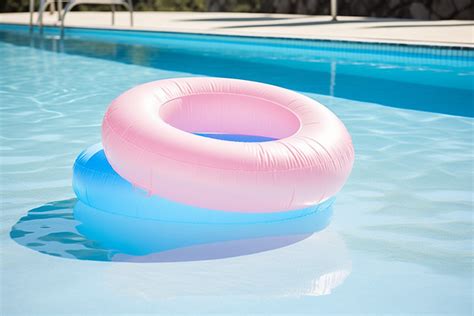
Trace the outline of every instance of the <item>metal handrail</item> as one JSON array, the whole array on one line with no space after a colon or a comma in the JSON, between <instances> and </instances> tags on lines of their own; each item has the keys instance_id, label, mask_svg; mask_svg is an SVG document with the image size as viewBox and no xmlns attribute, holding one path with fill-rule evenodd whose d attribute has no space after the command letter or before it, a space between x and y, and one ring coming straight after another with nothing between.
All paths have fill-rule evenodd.
<instances>
[{"instance_id":1,"label":"metal handrail","mask_svg":"<svg viewBox=\"0 0 474 316\"><path fill-rule=\"evenodd\" d=\"M64 0L41 0L40 2L40 6L38 10L39 15L38 17L37 24L40 24L42 27L43 19L43 15L48 5L50 5L53 11L54 9L54 5L57 1L58 5L57 9L58 13L58 21L61 20L62 2ZM35 9L35 0L30 0L29 5L29 14L30 12L29 25L30 29L32 29L33 25L33 16Z\"/></svg>"},{"instance_id":2,"label":"metal handrail","mask_svg":"<svg viewBox=\"0 0 474 316\"><path fill-rule=\"evenodd\" d=\"M63 33L64 25L65 18L68 12L74 7L81 4L107 4L111 5L112 9L112 26L115 22L115 5L121 5L128 9L130 13L130 26L133 26L134 22L133 21L133 7L132 0L70 0L64 9L61 20L61 33Z\"/></svg>"},{"instance_id":3,"label":"metal handrail","mask_svg":"<svg viewBox=\"0 0 474 316\"><path fill-rule=\"evenodd\" d=\"M62 13L62 0L40 0L40 6L38 10L39 15L38 18L37 23L40 27L41 30L43 26L43 15L48 5L52 5L56 2L58 2L58 21L61 21L61 32L63 32L64 25L64 21L67 13L74 7L81 4L106 4L111 5L112 10L112 25L116 24L115 23L115 5L121 5L125 7L129 10L130 14L130 25L133 26L133 7L132 0L69 0ZM29 11L30 15L29 24L31 30L33 26L33 16L35 9L35 0L30 0L29 5Z\"/></svg>"}]
</instances>

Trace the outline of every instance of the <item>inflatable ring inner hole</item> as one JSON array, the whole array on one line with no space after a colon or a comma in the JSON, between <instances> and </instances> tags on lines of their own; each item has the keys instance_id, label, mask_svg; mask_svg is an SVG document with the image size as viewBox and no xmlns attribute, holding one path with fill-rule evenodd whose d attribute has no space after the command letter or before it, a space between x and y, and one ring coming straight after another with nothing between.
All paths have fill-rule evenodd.
<instances>
[{"instance_id":1,"label":"inflatable ring inner hole","mask_svg":"<svg viewBox=\"0 0 474 316\"><path fill-rule=\"evenodd\" d=\"M301 123L297 116L290 110L274 101L248 95L221 93L209 93L183 96L169 101L160 108L159 114L164 121L177 129L202 136L217 138L222 140L245 141L253 141L249 140L228 139L224 137L213 137L209 135L233 135L256 136L256 141L275 140L292 136L300 129Z\"/></svg>"}]
</instances>

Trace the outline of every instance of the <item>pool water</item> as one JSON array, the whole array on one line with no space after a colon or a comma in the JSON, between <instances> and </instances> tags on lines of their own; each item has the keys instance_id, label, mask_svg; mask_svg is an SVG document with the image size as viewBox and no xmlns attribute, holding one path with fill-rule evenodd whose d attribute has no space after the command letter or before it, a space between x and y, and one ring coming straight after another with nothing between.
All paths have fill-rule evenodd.
<instances>
[{"instance_id":1,"label":"pool water","mask_svg":"<svg viewBox=\"0 0 474 316\"><path fill-rule=\"evenodd\" d=\"M29 34L26 27L0 24L1 188L1 313L7 315L190 313L194 315L207 313L324 314L472 314L473 277L472 273L474 148L473 139L474 52L470 50L434 49L419 47L282 40L262 40L228 37L69 29L62 41L56 29L46 29L43 36ZM159 79L186 76L221 76L266 82L299 91L327 106L339 116L353 137L356 159L351 177L334 202L330 224L310 236L242 240L204 245L137 257L124 254L112 254L97 240L86 238L77 230L79 223L72 214L76 204L71 184L72 166L77 155L85 148L100 141L100 126L107 104L122 92L138 84Z\"/></svg>"}]
</instances>

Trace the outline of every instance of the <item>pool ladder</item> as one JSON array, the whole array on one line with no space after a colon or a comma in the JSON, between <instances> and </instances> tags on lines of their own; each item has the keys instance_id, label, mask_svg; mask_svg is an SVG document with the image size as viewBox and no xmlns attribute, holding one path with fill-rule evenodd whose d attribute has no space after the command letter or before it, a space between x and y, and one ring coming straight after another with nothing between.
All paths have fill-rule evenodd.
<instances>
[{"instance_id":1,"label":"pool ladder","mask_svg":"<svg viewBox=\"0 0 474 316\"><path fill-rule=\"evenodd\" d=\"M57 2L58 19L61 23L61 33L63 33L64 25L65 18L67 13L72 10L75 6L83 4L102 4L111 6L112 14L112 25L116 24L115 23L115 6L118 5L124 6L130 13L130 26L133 26L133 7L132 0L65 0L40 0L40 4L38 12L39 14L37 23L42 31L43 25L43 15L49 5L53 11ZM30 0L29 9L30 13L30 17L29 21L30 29L32 29L33 25L33 15L35 7L35 0ZM64 7L64 11L62 10L63 2L67 2L66 6Z\"/></svg>"}]
</instances>

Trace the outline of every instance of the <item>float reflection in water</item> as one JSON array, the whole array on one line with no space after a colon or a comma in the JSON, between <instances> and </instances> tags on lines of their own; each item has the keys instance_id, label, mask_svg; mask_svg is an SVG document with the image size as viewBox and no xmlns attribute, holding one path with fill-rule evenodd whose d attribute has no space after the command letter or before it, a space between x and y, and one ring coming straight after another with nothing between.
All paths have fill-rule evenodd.
<instances>
[{"instance_id":1,"label":"float reflection in water","mask_svg":"<svg viewBox=\"0 0 474 316\"><path fill-rule=\"evenodd\" d=\"M11 238L19 244L35 251L59 257L81 260L128 262L136 264L145 263L173 262L177 263L131 269L129 264L119 264L110 266L104 271L108 286L123 291L141 291L151 297L171 298L189 295L219 295L223 293L230 295L256 295L260 297L281 296L314 296L330 294L335 288L343 283L351 273L351 260L343 239L329 228L313 234L284 235L216 242L181 247L139 256L124 253L106 246L108 242L98 235L99 240L93 240L78 231L78 226L85 228L84 224L74 218L73 208L77 203L76 199L52 202L31 210L14 225L10 233ZM146 278L156 280L168 286L141 287L147 283L139 281ZM324 217L322 212L320 217L315 214L307 219L316 221ZM194 261L191 270L189 264L178 263ZM136 287L128 287L132 279ZM227 260L208 260L221 258L230 258ZM180 224L174 226L176 234ZM199 286L189 286L189 284L199 284ZM202 282L204 275L207 282Z\"/></svg>"},{"instance_id":2,"label":"float reflection in water","mask_svg":"<svg viewBox=\"0 0 474 316\"><path fill-rule=\"evenodd\" d=\"M223 293L233 297L242 296L263 298L276 297L284 298L328 295L351 275L351 260L343 238L329 228L291 245L272 251L266 251L247 256L241 256L220 260L206 260L183 264L179 263L142 267L135 269L128 264L113 265L104 271L108 286L131 295L139 291L151 299L158 298L174 298L186 296L204 298L205 296L222 297ZM181 248L140 257L118 254L112 258L118 261L143 262L174 261L178 258L188 258L205 253L221 254L230 250L237 251L259 247L273 239L288 237L277 237L232 241ZM155 285L147 285L147 280L156 280ZM155 286L160 283L167 286ZM129 287L133 283L135 287Z\"/></svg>"},{"instance_id":3,"label":"float reflection in water","mask_svg":"<svg viewBox=\"0 0 474 316\"><path fill-rule=\"evenodd\" d=\"M31 210L12 227L10 235L17 243L38 252L54 256L73 259L101 261L154 262L171 262L215 259L239 256L275 249L290 245L307 238L312 239L311 234L328 226L332 210L331 206L304 217L312 226L300 226L302 218L287 222L286 229L277 230L283 223L225 224L194 224L153 220L149 221L109 213L93 209L74 199L52 202ZM245 229L249 225L254 230Z\"/></svg>"},{"instance_id":4,"label":"float reflection in water","mask_svg":"<svg viewBox=\"0 0 474 316\"><path fill-rule=\"evenodd\" d=\"M263 249L258 250L258 246L253 252L257 252L266 248L277 248L305 238L314 232L319 231L327 226L332 212L330 205L321 206L311 214L292 219L269 222L242 222L232 223L226 222L200 223L178 222L144 219L110 213L90 207L79 201L74 208L74 216L81 224L77 227L78 231L89 239L99 241L101 245L118 251L122 253L136 255L144 255L179 248L202 244L210 244L225 241L233 241L264 238Z\"/></svg>"}]
</instances>

